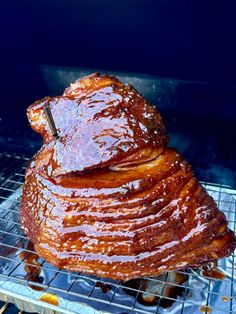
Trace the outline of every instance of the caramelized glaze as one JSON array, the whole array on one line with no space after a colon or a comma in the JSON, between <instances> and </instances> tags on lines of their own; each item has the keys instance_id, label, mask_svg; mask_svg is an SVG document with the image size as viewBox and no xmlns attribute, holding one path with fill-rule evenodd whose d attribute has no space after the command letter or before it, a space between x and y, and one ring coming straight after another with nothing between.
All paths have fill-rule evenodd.
<instances>
[{"instance_id":1,"label":"caramelized glaze","mask_svg":"<svg viewBox=\"0 0 236 314\"><path fill-rule=\"evenodd\" d=\"M212 312L212 308L209 306L201 306L200 308L200 312L204 314L211 314Z\"/></svg>"},{"instance_id":2,"label":"caramelized glaze","mask_svg":"<svg viewBox=\"0 0 236 314\"><path fill-rule=\"evenodd\" d=\"M212 268L214 269L204 269L203 272L203 276L218 280L222 280L226 278L225 274L218 269L216 268Z\"/></svg>"},{"instance_id":3,"label":"caramelized glaze","mask_svg":"<svg viewBox=\"0 0 236 314\"><path fill-rule=\"evenodd\" d=\"M39 256L37 253L25 251L22 251L19 255L20 259L24 262L24 268L26 272L26 276L25 277L27 281L38 283L42 283L43 279L41 275L41 264L38 262ZM45 290L41 287L30 283L27 285L34 290L40 291ZM29 242L27 246L27 250L32 251L34 250L34 246L32 242Z\"/></svg>"},{"instance_id":4,"label":"caramelized glaze","mask_svg":"<svg viewBox=\"0 0 236 314\"><path fill-rule=\"evenodd\" d=\"M97 281L95 286L101 288L101 289L104 294L108 292L109 292L112 287L110 285L102 283L103 282Z\"/></svg>"},{"instance_id":5,"label":"caramelized glaze","mask_svg":"<svg viewBox=\"0 0 236 314\"><path fill-rule=\"evenodd\" d=\"M75 271L80 271L114 279L125 280L145 276L152 276L169 271L197 266L229 255L236 246L234 233L227 228L227 222L223 213L218 210L215 203L195 178L190 166L174 149L167 147L167 137L162 119L155 109L132 87L124 85L115 78L98 74L94 74L72 84L62 96L40 100L29 107L28 115L32 128L43 136L44 145L31 161L27 170L21 204L21 220L24 231L35 246L36 251L43 257L57 267ZM50 104L59 137L55 142L52 136L42 108Z\"/></svg>"},{"instance_id":6,"label":"caramelized glaze","mask_svg":"<svg viewBox=\"0 0 236 314\"><path fill-rule=\"evenodd\" d=\"M39 300L53 305L58 306L59 304L58 297L53 293L44 293L40 298Z\"/></svg>"},{"instance_id":7,"label":"caramelized glaze","mask_svg":"<svg viewBox=\"0 0 236 314\"><path fill-rule=\"evenodd\" d=\"M67 90L63 96L49 98L49 97L37 102L28 108L28 114L31 125L34 130L42 134L45 145L42 152L50 151L50 155L45 165L47 174L52 177L63 174L101 167L119 164L128 157L140 150L147 147L151 150L167 143L167 139L163 122L160 116L154 107L150 106L144 98L136 92L134 88L129 85L124 85L114 78L109 78L96 74L90 78L92 89L87 83L84 93L77 89L73 90L76 94L71 91ZM59 139L52 144L52 135L44 114L42 108L49 105L57 128Z\"/></svg>"},{"instance_id":8,"label":"caramelized glaze","mask_svg":"<svg viewBox=\"0 0 236 314\"><path fill-rule=\"evenodd\" d=\"M165 274L161 274L158 276L151 279L134 279L126 282L122 285L125 287L124 289L127 293L136 297L137 291L139 291L137 299L141 304L148 306L152 306L157 304L163 308L167 308L171 306L175 301L177 297L182 295L184 291L183 283L187 280L188 276L182 273L178 272L172 272ZM163 281L165 283L163 286Z\"/></svg>"},{"instance_id":9,"label":"caramelized glaze","mask_svg":"<svg viewBox=\"0 0 236 314\"><path fill-rule=\"evenodd\" d=\"M226 296L222 296L221 299L222 301L226 303L230 301L230 298Z\"/></svg>"}]
</instances>

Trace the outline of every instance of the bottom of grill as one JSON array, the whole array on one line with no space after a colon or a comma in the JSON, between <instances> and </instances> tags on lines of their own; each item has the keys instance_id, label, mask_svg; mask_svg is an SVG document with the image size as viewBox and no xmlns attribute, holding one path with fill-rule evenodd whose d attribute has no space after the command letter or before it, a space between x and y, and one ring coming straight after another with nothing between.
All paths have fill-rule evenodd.
<instances>
[{"instance_id":1,"label":"bottom of grill","mask_svg":"<svg viewBox=\"0 0 236 314\"><path fill-rule=\"evenodd\" d=\"M234 254L227 258L220 260L216 269L212 264L213 270L199 270L180 271L161 275L154 278L144 278L126 283L87 275L80 273L73 273L57 269L38 256L32 245L21 231L19 221L19 200L21 196L21 187L24 177L25 166L28 160L26 157L6 154L0 154L0 162L5 161L6 168L0 170L0 299L6 302L14 302L22 311L46 313L115 313L119 314L148 313L169 313L173 314L192 313L206 313L219 314L236 312L236 291L234 275L236 264ZM236 201L236 191L228 187L207 183L203 183L208 192L215 200L228 219L230 228L235 231L236 213L235 209Z\"/></svg>"}]
</instances>

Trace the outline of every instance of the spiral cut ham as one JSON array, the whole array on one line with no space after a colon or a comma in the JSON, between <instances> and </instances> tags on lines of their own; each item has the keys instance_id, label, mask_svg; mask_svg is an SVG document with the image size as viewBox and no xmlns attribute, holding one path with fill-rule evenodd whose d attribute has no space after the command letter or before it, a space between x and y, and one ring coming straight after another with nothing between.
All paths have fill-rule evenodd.
<instances>
[{"instance_id":1,"label":"spiral cut ham","mask_svg":"<svg viewBox=\"0 0 236 314\"><path fill-rule=\"evenodd\" d=\"M21 222L24 232L33 243L38 254L58 268L87 273L119 280L127 280L140 277L157 275L164 272L192 267L196 267L229 255L236 247L235 235L227 226L226 218L194 176L190 166L176 150L167 146L168 140L161 116L132 86L123 84L116 78L96 73L77 81L67 88L62 96L45 98L36 102L28 108L27 114L32 128L42 135L44 143L40 150L31 161L26 172L21 208ZM56 141L52 135L43 108L50 105L59 137Z\"/></svg>"}]
</instances>

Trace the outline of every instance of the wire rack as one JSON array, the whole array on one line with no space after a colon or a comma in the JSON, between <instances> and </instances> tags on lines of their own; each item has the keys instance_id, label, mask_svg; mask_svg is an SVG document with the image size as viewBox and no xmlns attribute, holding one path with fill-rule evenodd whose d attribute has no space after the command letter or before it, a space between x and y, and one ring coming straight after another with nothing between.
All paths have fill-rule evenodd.
<instances>
[{"instance_id":1,"label":"wire rack","mask_svg":"<svg viewBox=\"0 0 236 314\"><path fill-rule=\"evenodd\" d=\"M88 306L102 312L111 313L202 313L209 314L236 313L236 289L234 275L236 265L234 254L227 258L219 261L218 267L225 278L217 279L201 275L203 270L178 271L186 278L182 283L170 282L168 274L152 278L144 278L140 280L133 286L123 282L110 280L78 273L73 273L57 269L38 256L20 228L19 217L19 202L25 169L29 159L27 157L14 154L0 153L0 286L4 290L4 284L17 283L21 288L16 291L19 295L23 293L24 289L28 291L29 299L39 298L46 293L53 293L60 301L58 306L61 311L70 308L70 313L87 313L84 308L79 310L76 306ZM215 200L219 208L224 211L228 219L230 228L235 231L236 212L235 208L236 198L236 191L226 186L222 186L206 183L202 183ZM154 300L151 306L141 302L142 296L151 296ZM177 288L175 295L164 295L165 288ZM156 285L155 292L146 290L147 282ZM167 305L163 306L163 301L167 301Z\"/></svg>"}]
</instances>

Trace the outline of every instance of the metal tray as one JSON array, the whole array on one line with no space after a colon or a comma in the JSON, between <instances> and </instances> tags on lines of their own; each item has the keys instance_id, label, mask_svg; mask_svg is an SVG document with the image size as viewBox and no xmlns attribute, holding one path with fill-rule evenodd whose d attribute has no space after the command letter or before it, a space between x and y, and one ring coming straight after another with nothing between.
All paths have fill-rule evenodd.
<instances>
[{"instance_id":1,"label":"metal tray","mask_svg":"<svg viewBox=\"0 0 236 314\"><path fill-rule=\"evenodd\" d=\"M7 302L13 302L23 311L46 313L115 313L119 314L148 313L169 313L174 314L193 313L210 313L208 314L236 313L236 281L234 273L236 265L234 254L227 258L220 260L218 266L225 278L217 279L203 276L202 270L194 271L178 272L186 276L186 280L181 284L170 282L168 275L151 278L143 278L135 288L122 282L85 275L81 273L72 273L55 268L37 255L20 229L19 218L19 202L21 194L21 188L24 178L25 168L28 162L28 157L13 154L1 153L0 158L0 293L0 299ZM227 216L230 228L235 231L236 212L235 208L236 202L236 191L229 187L206 183L202 183ZM140 302L140 297L144 294L156 297L156 302L152 305L145 305ZM167 286L177 287L182 292L172 296L166 296L162 293ZM154 283L157 288L155 293L144 291L143 281ZM167 301L168 306L163 307L163 301Z\"/></svg>"}]
</instances>

